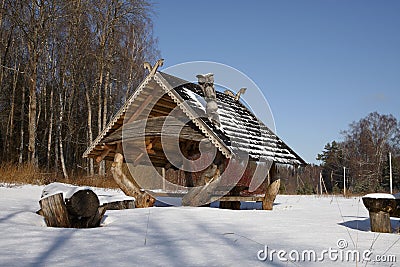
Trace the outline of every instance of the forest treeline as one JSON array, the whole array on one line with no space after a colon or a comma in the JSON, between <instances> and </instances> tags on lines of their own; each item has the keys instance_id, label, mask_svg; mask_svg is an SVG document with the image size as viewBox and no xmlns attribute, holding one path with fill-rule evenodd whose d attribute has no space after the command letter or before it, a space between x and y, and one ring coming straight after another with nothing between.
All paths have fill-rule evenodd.
<instances>
[{"instance_id":1,"label":"forest treeline","mask_svg":"<svg viewBox=\"0 0 400 267\"><path fill-rule=\"evenodd\" d=\"M318 154L316 159L321 163L318 165L310 165L299 169L287 168L280 168L279 176L284 182L283 192L306 194L313 194L327 191L329 193L343 193L344 181L346 181L346 193L361 194L372 192L390 192L390 164L392 167L392 188L394 193L400 191L400 122L392 115L383 115L376 112L373 112L358 121L352 122L346 130L341 131L342 137L340 141L334 140L326 144L322 152Z\"/></svg>"},{"instance_id":2,"label":"forest treeline","mask_svg":"<svg viewBox=\"0 0 400 267\"><path fill-rule=\"evenodd\" d=\"M376 192L389 192L390 183L389 179L390 173L390 164L392 167L392 187L394 191L400 191L400 122L392 115L384 115L374 112L369 114L364 118L350 124L348 129L341 132L344 141L332 141L325 146L323 152L318 155L317 159L322 161L322 173L328 188L334 191L343 188L344 178L344 173L346 173L346 185L353 193Z\"/></svg>"},{"instance_id":3,"label":"forest treeline","mask_svg":"<svg viewBox=\"0 0 400 267\"><path fill-rule=\"evenodd\" d=\"M82 154L88 145L106 125L110 118L144 77L143 61L154 62L159 55L155 38L153 37L151 16L153 12L153 6L146 0L78 0L74 1L54 0L1 0L0 6L0 162L29 163L49 171L61 172L66 177L72 172L83 170L89 174L104 172L104 164L94 165L92 160L82 159Z\"/></svg>"}]
</instances>

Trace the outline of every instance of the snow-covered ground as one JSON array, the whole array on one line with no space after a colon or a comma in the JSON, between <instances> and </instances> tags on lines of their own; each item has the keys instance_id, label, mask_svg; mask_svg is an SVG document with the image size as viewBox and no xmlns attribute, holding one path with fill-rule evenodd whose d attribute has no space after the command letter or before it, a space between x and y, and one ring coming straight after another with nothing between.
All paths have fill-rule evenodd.
<instances>
[{"instance_id":1,"label":"snow-covered ground","mask_svg":"<svg viewBox=\"0 0 400 267\"><path fill-rule=\"evenodd\" d=\"M400 220L392 218L392 227L397 229L397 233L381 234L370 232L368 214L360 198L352 198L305 196L278 196L273 211L254 210L248 209L239 211L210 208L174 207L159 207L114 211L107 211L103 226L95 229L66 229L45 227L44 219L35 213L40 208L38 203L43 187L33 186L7 187L0 184L0 266L323 266L400 266L400 235L398 231ZM363 256L372 260L378 259L392 262L362 261ZM357 254L361 256L361 262L352 261Z\"/></svg>"}]
</instances>

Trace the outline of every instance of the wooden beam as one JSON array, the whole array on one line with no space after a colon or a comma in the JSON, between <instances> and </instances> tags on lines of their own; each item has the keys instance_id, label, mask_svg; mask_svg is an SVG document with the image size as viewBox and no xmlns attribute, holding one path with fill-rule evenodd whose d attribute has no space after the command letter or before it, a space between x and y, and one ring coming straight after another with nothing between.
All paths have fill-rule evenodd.
<instances>
[{"instance_id":1,"label":"wooden beam","mask_svg":"<svg viewBox=\"0 0 400 267\"><path fill-rule=\"evenodd\" d=\"M211 202L220 201L251 201L260 202L264 200L264 195L257 195L253 196L211 196ZM154 192L150 190L146 190L146 192L150 193L152 195L162 197L184 197L186 193L178 192L162 192L158 191Z\"/></svg>"},{"instance_id":2,"label":"wooden beam","mask_svg":"<svg viewBox=\"0 0 400 267\"><path fill-rule=\"evenodd\" d=\"M136 158L133 162L133 166L137 166L139 161L140 161L140 159L144 156L144 152L141 152Z\"/></svg>"},{"instance_id":3,"label":"wooden beam","mask_svg":"<svg viewBox=\"0 0 400 267\"><path fill-rule=\"evenodd\" d=\"M217 167L213 176L210 180L209 183L203 186L199 187L193 187L182 199L182 206L201 206L205 204L207 204L211 202L211 197L213 193L220 183L221 181L221 177L220 172L218 168Z\"/></svg>"},{"instance_id":4,"label":"wooden beam","mask_svg":"<svg viewBox=\"0 0 400 267\"><path fill-rule=\"evenodd\" d=\"M129 123L135 120L143 111L146 108L153 98L153 95L149 95L145 100L138 108L130 118L129 117L128 123Z\"/></svg>"},{"instance_id":5,"label":"wooden beam","mask_svg":"<svg viewBox=\"0 0 400 267\"><path fill-rule=\"evenodd\" d=\"M176 103L167 95L164 95L162 98L157 101L157 106L166 107L164 108L172 109L176 107Z\"/></svg>"},{"instance_id":6,"label":"wooden beam","mask_svg":"<svg viewBox=\"0 0 400 267\"><path fill-rule=\"evenodd\" d=\"M96 162L98 163L102 161L109 153L112 149L112 147L108 145L104 145L104 149L99 156L96 157Z\"/></svg>"},{"instance_id":7,"label":"wooden beam","mask_svg":"<svg viewBox=\"0 0 400 267\"><path fill-rule=\"evenodd\" d=\"M147 151L143 151L143 148L137 148L141 151L142 151L136 158L133 163L134 166L137 166L140 160L144 155L146 152L149 156L152 155L156 155L156 153L153 149L153 143L155 143L157 138L153 138L155 139L148 141L145 149Z\"/></svg>"}]
</instances>

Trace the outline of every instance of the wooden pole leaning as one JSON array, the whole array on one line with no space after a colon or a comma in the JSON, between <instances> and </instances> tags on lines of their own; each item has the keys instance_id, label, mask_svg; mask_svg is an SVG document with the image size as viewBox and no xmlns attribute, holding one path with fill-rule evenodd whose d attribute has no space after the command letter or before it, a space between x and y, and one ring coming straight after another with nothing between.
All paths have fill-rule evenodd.
<instances>
[{"instance_id":1,"label":"wooden pole leaning","mask_svg":"<svg viewBox=\"0 0 400 267\"><path fill-rule=\"evenodd\" d=\"M136 200L136 207L141 208L152 207L155 201L155 199L149 194L147 192L141 191L139 186L133 181L129 179L123 172L122 168L123 160L123 156L120 152L116 152L114 157L114 161L111 167L111 172L115 181L120 188L126 195L134 197Z\"/></svg>"}]
</instances>

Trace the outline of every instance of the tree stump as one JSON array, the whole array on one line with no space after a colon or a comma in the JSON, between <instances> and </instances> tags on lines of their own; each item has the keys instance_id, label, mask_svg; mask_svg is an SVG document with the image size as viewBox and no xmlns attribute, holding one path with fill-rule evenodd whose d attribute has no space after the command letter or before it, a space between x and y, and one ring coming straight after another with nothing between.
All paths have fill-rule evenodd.
<instances>
[{"instance_id":1,"label":"tree stump","mask_svg":"<svg viewBox=\"0 0 400 267\"><path fill-rule=\"evenodd\" d=\"M396 205L396 199L388 198L363 197L362 199L365 206L368 210L370 219L371 231L375 232L386 233L391 233L392 231L390 218L390 214L396 210L397 203Z\"/></svg>"},{"instance_id":2,"label":"tree stump","mask_svg":"<svg viewBox=\"0 0 400 267\"><path fill-rule=\"evenodd\" d=\"M45 220L47 226L52 227L64 227L66 228L71 227L66 206L64 202L63 193L57 193L59 194L52 195L42 199L39 202L41 209L38 213L43 216L44 216Z\"/></svg>"},{"instance_id":3,"label":"tree stump","mask_svg":"<svg viewBox=\"0 0 400 267\"><path fill-rule=\"evenodd\" d=\"M42 199L39 201L41 209L37 214L44 216L47 226L52 227L92 228L100 226L101 220L106 210L106 207L100 207L100 203L96 194L90 189L67 185L59 183L54 183L44 187L42 194Z\"/></svg>"},{"instance_id":4,"label":"tree stump","mask_svg":"<svg viewBox=\"0 0 400 267\"><path fill-rule=\"evenodd\" d=\"M278 179L271 183L267 188L264 199L262 203L263 210L272 210L273 208L273 204L277 195L279 191L280 185L280 179Z\"/></svg>"},{"instance_id":5,"label":"tree stump","mask_svg":"<svg viewBox=\"0 0 400 267\"><path fill-rule=\"evenodd\" d=\"M389 213L382 211L375 212L371 211L369 213L371 229L372 232L391 233L392 231L390 217Z\"/></svg>"}]
</instances>

